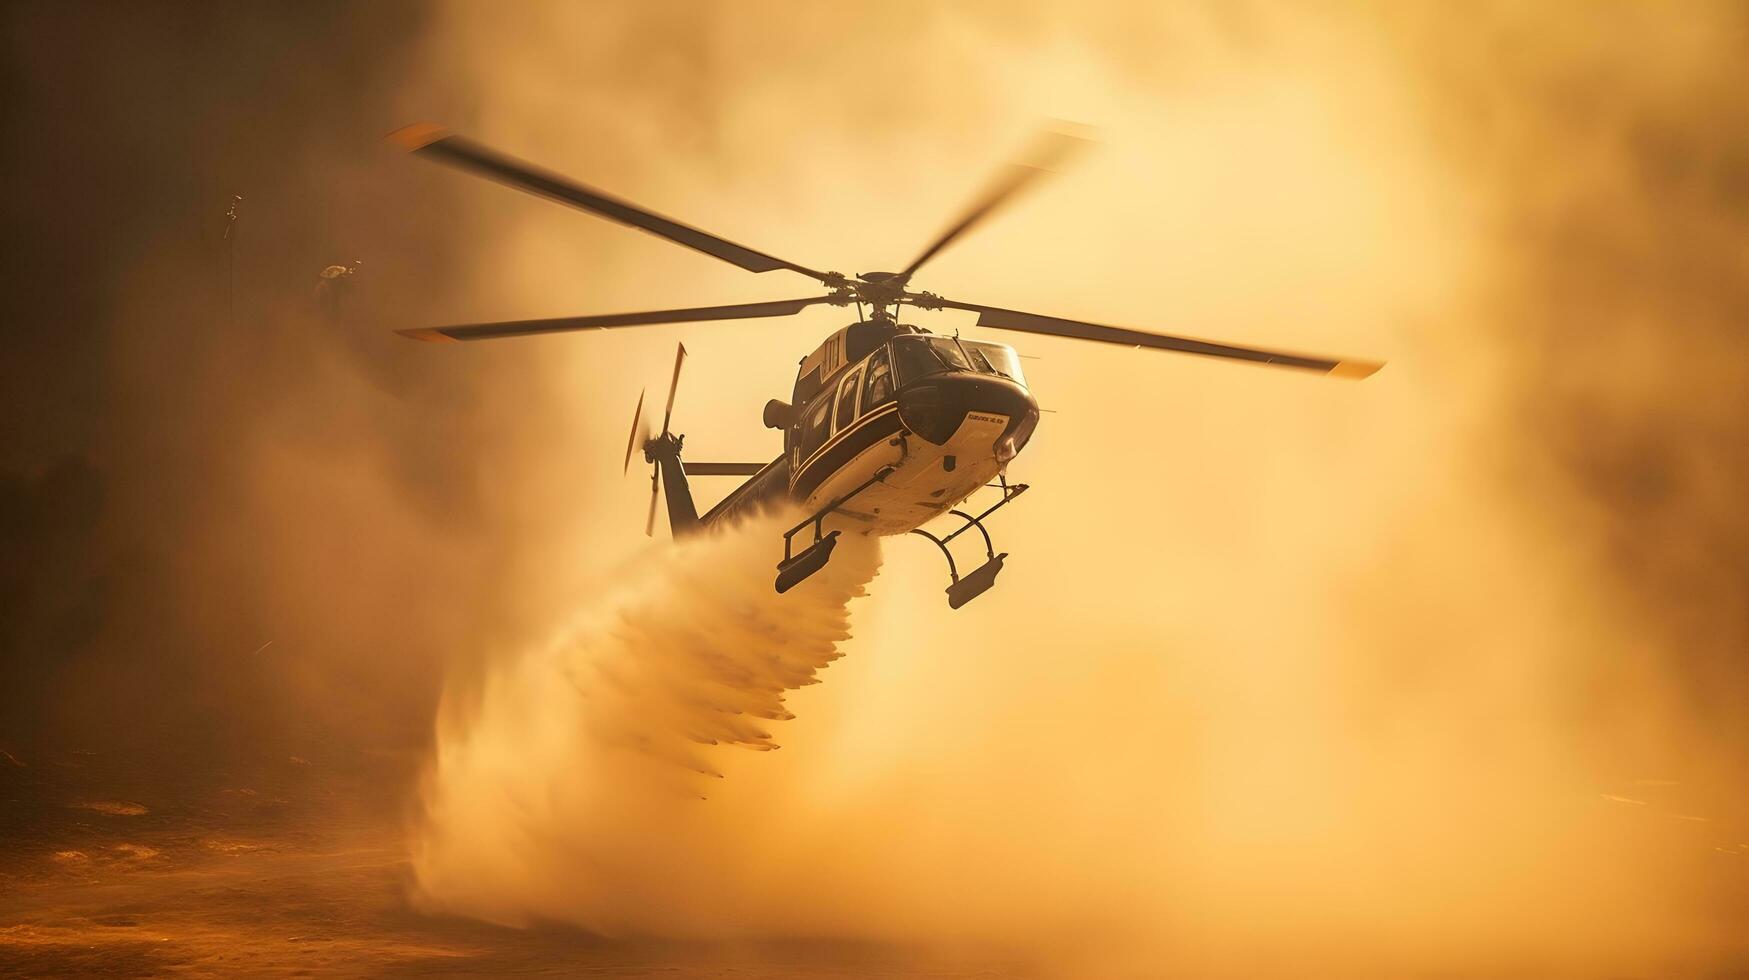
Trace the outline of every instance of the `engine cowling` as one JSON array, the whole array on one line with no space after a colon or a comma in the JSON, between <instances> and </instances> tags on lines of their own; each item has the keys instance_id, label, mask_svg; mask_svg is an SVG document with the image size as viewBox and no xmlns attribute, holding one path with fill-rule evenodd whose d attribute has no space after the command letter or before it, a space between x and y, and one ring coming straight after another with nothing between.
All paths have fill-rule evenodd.
<instances>
[{"instance_id":1,"label":"engine cowling","mask_svg":"<svg viewBox=\"0 0 1749 980\"><path fill-rule=\"evenodd\" d=\"M771 399L766 403L763 413L763 422L766 427L779 430L787 430L794 421L794 409L790 404L778 399Z\"/></svg>"}]
</instances>

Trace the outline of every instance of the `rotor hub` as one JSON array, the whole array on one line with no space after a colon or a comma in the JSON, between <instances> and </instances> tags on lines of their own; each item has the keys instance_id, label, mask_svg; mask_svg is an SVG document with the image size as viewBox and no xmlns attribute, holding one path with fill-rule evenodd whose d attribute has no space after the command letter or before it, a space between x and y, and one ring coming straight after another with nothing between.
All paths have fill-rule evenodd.
<instances>
[{"instance_id":1,"label":"rotor hub","mask_svg":"<svg viewBox=\"0 0 1749 980\"><path fill-rule=\"evenodd\" d=\"M929 294L912 294L905 289L909 278L907 274L875 271L862 273L853 278L837 272L826 273L821 280L832 290L830 302L836 305L857 305L869 307L871 319L890 319L894 318L893 308L900 304L914 301L915 297Z\"/></svg>"}]
</instances>

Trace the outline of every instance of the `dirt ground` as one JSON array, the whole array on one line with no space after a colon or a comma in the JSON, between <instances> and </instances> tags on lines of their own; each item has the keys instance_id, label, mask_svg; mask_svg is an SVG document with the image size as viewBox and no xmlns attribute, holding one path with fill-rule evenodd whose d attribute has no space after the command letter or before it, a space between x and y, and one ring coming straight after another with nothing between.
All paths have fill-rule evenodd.
<instances>
[{"instance_id":1,"label":"dirt ground","mask_svg":"<svg viewBox=\"0 0 1749 980\"><path fill-rule=\"evenodd\" d=\"M402 838L407 794L383 791L380 778L362 773L327 773L300 758L214 791L192 777L181 790L137 777L126 759L74 751L38 758L0 757L0 976L408 976L795 977L996 977L1022 973L1014 964L947 959L920 951L852 942L685 943L599 938L562 925L515 929L419 912L410 901L408 864Z\"/></svg>"}]
</instances>

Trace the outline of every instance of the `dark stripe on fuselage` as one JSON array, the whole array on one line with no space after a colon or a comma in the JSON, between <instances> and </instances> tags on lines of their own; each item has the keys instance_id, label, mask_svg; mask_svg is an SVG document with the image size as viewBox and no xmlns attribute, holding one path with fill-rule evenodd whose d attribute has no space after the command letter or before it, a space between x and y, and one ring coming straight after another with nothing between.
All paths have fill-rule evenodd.
<instances>
[{"instance_id":1,"label":"dark stripe on fuselage","mask_svg":"<svg viewBox=\"0 0 1749 980\"><path fill-rule=\"evenodd\" d=\"M866 449L898 433L902 424L896 405L890 403L876 408L873 412L839 435L805 464L792 485L791 498L802 501L830 476Z\"/></svg>"}]
</instances>

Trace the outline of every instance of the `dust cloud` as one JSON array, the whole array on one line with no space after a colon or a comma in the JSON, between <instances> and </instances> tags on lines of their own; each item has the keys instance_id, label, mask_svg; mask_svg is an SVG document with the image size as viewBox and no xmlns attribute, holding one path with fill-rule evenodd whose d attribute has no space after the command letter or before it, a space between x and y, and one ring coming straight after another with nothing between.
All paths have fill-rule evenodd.
<instances>
[{"instance_id":1,"label":"dust cloud","mask_svg":"<svg viewBox=\"0 0 1749 980\"><path fill-rule=\"evenodd\" d=\"M125 776L67 798L132 802L169 821L198 793L307 786L292 820L348 822L353 789L406 805L415 904L511 924L554 922L659 939L830 937L1013 951L1039 970L1068 976L1708 976L1744 969L1749 867L1744 691L1745 255L1744 16L1737 5L1010 3L380 6L281 13L10 7L7 144L26 194L8 197L21 305L5 371L6 637L1 746L31 775L63 748L130 754ZM386 337L389 327L773 299L809 291L383 151L381 134L425 118L755 247L817 267L863 272L902 264L1047 116L1098 126L1102 146L925 269L916 286L970 302L1390 362L1374 379L1350 385L1247 367L1013 336L1047 416L1009 475L1034 487L992 525L1009 564L993 591L950 613L939 555L911 540L885 542L880 576L852 601L874 555L835 555L836 595L768 596L775 545L757 526L673 550L642 544L642 495L615 470L638 390L661 380L678 338L692 351L674 415L692 458L770 460L778 445L757 414L842 314L423 348ZM737 595L759 625L810 609L810 649L843 655L769 719L687 708L698 631L723 627ZM245 195L235 322L227 318L221 211L233 192ZM338 321L314 312L316 270L363 258ZM768 734L781 751L751 749L696 726L726 718ZM760 652L726 629L710 647L737 663ZM663 761L613 744L633 731L656 738ZM979 335L967 317L935 312L917 323Z\"/></svg>"},{"instance_id":2,"label":"dust cloud","mask_svg":"<svg viewBox=\"0 0 1749 980\"><path fill-rule=\"evenodd\" d=\"M665 208L805 260L889 263L919 241L1043 115L1097 124L1107 142L1085 165L933 264L921 286L978 301L1392 361L1363 386L1028 339L1028 373L1050 415L1012 475L1040 487L996 524L1000 546L1016 551L999 587L957 615L940 608L937 557L897 542L827 684L798 694L777 754L700 750L727 777L710 797L597 837L544 809L538 819L498 810L504 841L537 829L544 861L481 865L478 912L673 936L831 935L1022 949L1062 973L1385 976L1433 967L1497 976L1700 970L1745 952L1729 923L1742 914L1741 807L1729 794L1733 738L1671 696L1689 657L1620 603L1624 587L1569 519L1581 494L1551 456L1539 413L1554 395L1527 351L1565 329L1567 311L1545 307L1571 269L1567 252L1526 232L1553 214L1657 215L1662 189L1612 181L1623 166L1606 142L1571 162L1560 139L1569 64L1590 57L1588 105L1660 114L1651 87L1713 88L1725 50L1651 13L1596 27L1582 15L1485 6L1460 23L1433 7L1275 6L1067 7L931 8L837 33L805 7L705 19L672 48L664 16L612 22L613 43L590 39L600 16L559 9L515 25L451 11L469 45L520 52L515 77L481 69L494 96L477 132L541 160L595 160L597 181L642 157L635 179ZM788 325L752 326L732 340L713 327L683 333L727 401L751 403L788 382L759 352L765 342L805 347ZM663 69L649 118L584 99L579 131L550 126L542 101L592 88L604 46ZM502 779L602 798L587 770L538 755L504 762ZM643 302L656 278L631 267L681 261L628 245L623 302ZM731 274L686 266L697 297L762 298ZM603 850L632 853L657 870L642 880L590 863ZM1570 169L1606 177L1582 213L1566 197ZM732 447L745 437L701 418L694 438ZM428 898L465 896L462 879L426 879ZM437 772L466 738L440 727Z\"/></svg>"}]
</instances>

